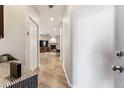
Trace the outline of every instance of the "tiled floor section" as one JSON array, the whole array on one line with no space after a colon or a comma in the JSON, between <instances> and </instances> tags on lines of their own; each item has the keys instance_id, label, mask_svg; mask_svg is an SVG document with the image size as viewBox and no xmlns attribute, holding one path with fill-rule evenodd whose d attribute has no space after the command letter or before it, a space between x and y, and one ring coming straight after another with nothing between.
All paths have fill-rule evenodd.
<instances>
[{"instance_id":1,"label":"tiled floor section","mask_svg":"<svg viewBox=\"0 0 124 93\"><path fill-rule=\"evenodd\" d=\"M41 59L40 57L41 61L41 65L39 69L39 88L69 88L67 82L62 66L61 61L60 63L59 57L56 56L55 53L41 53Z\"/></svg>"}]
</instances>

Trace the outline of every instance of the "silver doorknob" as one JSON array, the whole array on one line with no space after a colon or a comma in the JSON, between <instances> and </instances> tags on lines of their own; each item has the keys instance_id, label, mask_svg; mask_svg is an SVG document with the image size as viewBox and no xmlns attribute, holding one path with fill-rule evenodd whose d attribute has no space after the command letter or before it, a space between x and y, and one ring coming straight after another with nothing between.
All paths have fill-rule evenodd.
<instances>
[{"instance_id":1,"label":"silver doorknob","mask_svg":"<svg viewBox=\"0 0 124 93\"><path fill-rule=\"evenodd\" d=\"M121 73L122 71L122 67L119 65L114 66L116 65L112 65L112 70L114 71L118 70L117 71Z\"/></svg>"},{"instance_id":2,"label":"silver doorknob","mask_svg":"<svg viewBox=\"0 0 124 93\"><path fill-rule=\"evenodd\" d=\"M116 56L121 57L124 55L124 53L121 51L116 51Z\"/></svg>"}]
</instances>

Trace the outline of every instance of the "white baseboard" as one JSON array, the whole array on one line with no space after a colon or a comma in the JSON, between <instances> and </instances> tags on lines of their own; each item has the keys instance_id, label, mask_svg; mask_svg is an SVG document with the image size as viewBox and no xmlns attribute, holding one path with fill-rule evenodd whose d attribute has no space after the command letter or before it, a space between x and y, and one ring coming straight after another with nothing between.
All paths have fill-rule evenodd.
<instances>
[{"instance_id":1,"label":"white baseboard","mask_svg":"<svg viewBox=\"0 0 124 93\"><path fill-rule=\"evenodd\" d=\"M73 86L70 82L67 74L66 71L64 64L62 63L63 70L65 74L67 81L67 82L70 88L71 87L72 89Z\"/></svg>"}]
</instances>

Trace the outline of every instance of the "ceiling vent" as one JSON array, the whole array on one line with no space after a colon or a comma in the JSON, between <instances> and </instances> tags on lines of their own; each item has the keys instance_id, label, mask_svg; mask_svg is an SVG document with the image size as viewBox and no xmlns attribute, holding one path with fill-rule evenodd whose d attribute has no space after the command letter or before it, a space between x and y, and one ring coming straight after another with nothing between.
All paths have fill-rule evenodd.
<instances>
[{"instance_id":1,"label":"ceiling vent","mask_svg":"<svg viewBox=\"0 0 124 93\"><path fill-rule=\"evenodd\" d=\"M55 6L53 5L49 5L49 8L53 8Z\"/></svg>"}]
</instances>

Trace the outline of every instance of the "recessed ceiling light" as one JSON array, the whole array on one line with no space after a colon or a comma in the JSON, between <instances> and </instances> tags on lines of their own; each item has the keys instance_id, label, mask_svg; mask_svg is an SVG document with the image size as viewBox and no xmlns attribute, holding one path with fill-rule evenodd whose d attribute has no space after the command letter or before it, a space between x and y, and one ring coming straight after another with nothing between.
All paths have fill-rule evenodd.
<instances>
[{"instance_id":1,"label":"recessed ceiling light","mask_svg":"<svg viewBox=\"0 0 124 93\"><path fill-rule=\"evenodd\" d=\"M55 20L53 19L55 18L50 18L51 21Z\"/></svg>"},{"instance_id":2,"label":"recessed ceiling light","mask_svg":"<svg viewBox=\"0 0 124 93\"><path fill-rule=\"evenodd\" d=\"M56 31L56 28L53 30Z\"/></svg>"}]
</instances>

